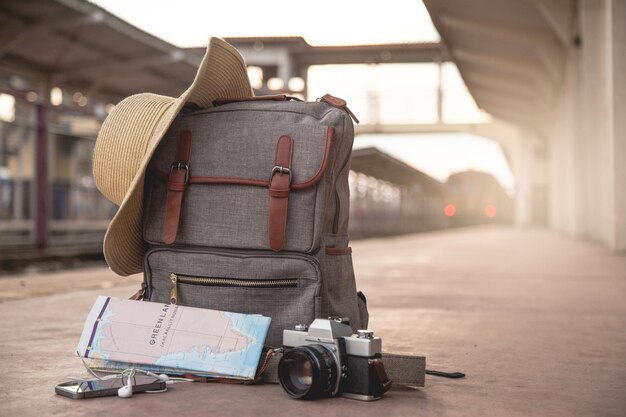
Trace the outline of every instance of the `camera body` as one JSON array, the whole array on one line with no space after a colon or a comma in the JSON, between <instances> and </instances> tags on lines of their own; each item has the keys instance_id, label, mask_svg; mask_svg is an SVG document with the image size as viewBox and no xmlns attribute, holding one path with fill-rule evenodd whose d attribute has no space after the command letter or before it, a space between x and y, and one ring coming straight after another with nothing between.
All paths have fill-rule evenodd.
<instances>
[{"instance_id":1,"label":"camera body","mask_svg":"<svg viewBox=\"0 0 626 417\"><path fill-rule=\"evenodd\" d=\"M352 334L352 330L345 320L338 318L316 319L310 326L297 325L295 330L284 330L283 337L284 353L279 364L279 381L288 394L298 399L309 399L341 395L345 397L367 401L380 399L391 384L384 370L381 357L382 340L378 337L374 337L373 332L368 330L359 330L357 334Z\"/></svg>"}]
</instances>

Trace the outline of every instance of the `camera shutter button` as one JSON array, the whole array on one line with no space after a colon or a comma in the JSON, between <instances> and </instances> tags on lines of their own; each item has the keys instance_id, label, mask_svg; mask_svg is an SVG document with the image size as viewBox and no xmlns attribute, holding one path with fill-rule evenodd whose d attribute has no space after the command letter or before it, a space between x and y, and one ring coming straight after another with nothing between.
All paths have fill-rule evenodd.
<instances>
[{"instance_id":1,"label":"camera shutter button","mask_svg":"<svg viewBox=\"0 0 626 417\"><path fill-rule=\"evenodd\" d=\"M357 338L364 339L373 339L374 335L374 332L370 330L357 330Z\"/></svg>"}]
</instances>

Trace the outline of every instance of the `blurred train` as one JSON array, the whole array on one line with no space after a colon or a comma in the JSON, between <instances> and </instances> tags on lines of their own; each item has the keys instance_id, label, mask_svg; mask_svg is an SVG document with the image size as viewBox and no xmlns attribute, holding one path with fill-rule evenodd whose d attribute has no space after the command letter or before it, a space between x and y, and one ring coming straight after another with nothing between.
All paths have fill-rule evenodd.
<instances>
[{"instance_id":1,"label":"blurred train","mask_svg":"<svg viewBox=\"0 0 626 417\"><path fill-rule=\"evenodd\" d=\"M509 224L513 222L513 201L499 183L492 175L482 172L470 170L450 175L446 184L444 213L448 220L448 224L453 227L466 226L489 223Z\"/></svg>"},{"instance_id":2,"label":"blurred train","mask_svg":"<svg viewBox=\"0 0 626 417\"><path fill-rule=\"evenodd\" d=\"M351 238L362 238L376 236L396 235L441 229L446 227L446 219L441 209L444 203L444 184L398 159L374 147L353 150L350 179L351 198L349 232Z\"/></svg>"}]
</instances>

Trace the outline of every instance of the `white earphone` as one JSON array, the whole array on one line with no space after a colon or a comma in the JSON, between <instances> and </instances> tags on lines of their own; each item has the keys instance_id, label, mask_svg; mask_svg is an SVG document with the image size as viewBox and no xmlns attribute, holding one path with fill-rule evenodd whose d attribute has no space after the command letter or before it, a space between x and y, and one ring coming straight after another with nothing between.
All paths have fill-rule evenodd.
<instances>
[{"instance_id":1,"label":"white earphone","mask_svg":"<svg viewBox=\"0 0 626 417\"><path fill-rule=\"evenodd\" d=\"M166 383L165 389L159 390L144 391L147 393L159 393L167 391L167 386L179 382L194 382L194 379L178 377L171 377L165 374L160 374L158 375L149 371L137 368L126 369L120 373L113 374L102 377L95 373L77 351L77 353L87 371L94 377L99 380L108 380L118 378L123 379L127 375L127 383L118 389L118 397L123 398L131 398L133 395L133 385L134 375L137 373L145 374ZM87 381L87 379L73 377L72 380L80 382Z\"/></svg>"},{"instance_id":2,"label":"white earphone","mask_svg":"<svg viewBox=\"0 0 626 417\"><path fill-rule=\"evenodd\" d=\"M118 397L123 398L129 398L133 396L132 381L133 380L129 377L127 382L126 385L125 385L118 389Z\"/></svg>"},{"instance_id":3,"label":"white earphone","mask_svg":"<svg viewBox=\"0 0 626 417\"><path fill-rule=\"evenodd\" d=\"M119 376L123 378L127 371L128 373L128 379L127 383L118 390L118 396L121 398L129 398L133 396L133 392L132 383L134 375L138 372L155 378L161 381L166 383L166 387L162 390L158 390L144 391L147 393L159 393L167 391L167 386L177 382L194 382L193 379L186 378L170 377L165 374L160 374L158 375L148 371L133 368L124 372Z\"/></svg>"}]
</instances>

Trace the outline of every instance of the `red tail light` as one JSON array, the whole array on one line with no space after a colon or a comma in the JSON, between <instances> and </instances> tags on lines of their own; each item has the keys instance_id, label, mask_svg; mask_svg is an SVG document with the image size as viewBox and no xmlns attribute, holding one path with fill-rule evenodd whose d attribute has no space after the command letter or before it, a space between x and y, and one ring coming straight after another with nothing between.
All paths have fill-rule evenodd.
<instances>
[{"instance_id":1,"label":"red tail light","mask_svg":"<svg viewBox=\"0 0 626 417\"><path fill-rule=\"evenodd\" d=\"M456 212L456 209L454 205L452 204L447 204L444 209L444 213L447 217L451 217L455 216Z\"/></svg>"}]
</instances>

